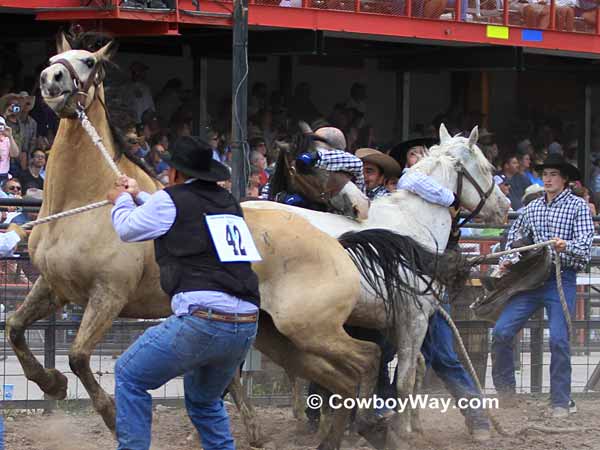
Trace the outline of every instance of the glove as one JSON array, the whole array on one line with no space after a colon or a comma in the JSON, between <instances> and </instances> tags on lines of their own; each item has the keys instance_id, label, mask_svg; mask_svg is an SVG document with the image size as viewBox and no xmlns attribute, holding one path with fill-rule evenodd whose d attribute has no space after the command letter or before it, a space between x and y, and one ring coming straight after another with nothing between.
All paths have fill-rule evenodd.
<instances>
[{"instance_id":1,"label":"glove","mask_svg":"<svg viewBox=\"0 0 600 450\"><path fill-rule=\"evenodd\" d=\"M446 249L449 250L459 250L459 241L461 236L461 232L459 228L454 232L451 230L448 241Z\"/></svg>"},{"instance_id":2,"label":"glove","mask_svg":"<svg viewBox=\"0 0 600 450\"><path fill-rule=\"evenodd\" d=\"M306 170L312 167L314 167L320 158L318 152L313 153L302 153L297 156L296 161L296 165L297 169L302 170Z\"/></svg>"},{"instance_id":3,"label":"glove","mask_svg":"<svg viewBox=\"0 0 600 450\"><path fill-rule=\"evenodd\" d=\"M303 197L301 195L297 194L287 194L283 199L282 203L293 206L297 206L301 205L304 201Z\"/></svg>"},{"instance_id":4,"label":"glove","mask_svg":"<svg viewBox=\"0 0 600 450\"><path fill-rule=\"evenodd\" d=\"M19 236L21 240L26 240L28 235L27 234L25 230L16 224L12 223L10 223L7 230L8 232L12 231L16 232Z\"/></svg>"}]
</instances>

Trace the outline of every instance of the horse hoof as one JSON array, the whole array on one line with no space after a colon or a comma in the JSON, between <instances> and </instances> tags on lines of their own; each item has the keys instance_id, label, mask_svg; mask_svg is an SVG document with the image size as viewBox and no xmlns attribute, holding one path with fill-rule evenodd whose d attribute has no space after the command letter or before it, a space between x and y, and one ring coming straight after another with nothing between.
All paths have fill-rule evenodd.
<instances>
[{"instance_id":1,"label":"horse hoof","mask_svg":"<svg viewBox=\"0 0 600 450\"><path fill-rule=\"evenodd\" d=\"M378 450L385 450L389 424L390 417L386 418L379 418L374 423L372 418L357 425L357 433L370 443L372 446Z\"/></svg>"},{"instance_id":2,"label":"horse hoof","mask_svg":"<svg viewBox=\"0 0 600 450\"><path fill-rule=\"evenodd\" d=\"M51 380L50 384L44 389L43 387L42 389L45 393L53 399L58 400L62 400L66 398L67 391L68 379L58 370L53 368L51 369L47 369L47 374Z\"/></svg>"}]
</instances>

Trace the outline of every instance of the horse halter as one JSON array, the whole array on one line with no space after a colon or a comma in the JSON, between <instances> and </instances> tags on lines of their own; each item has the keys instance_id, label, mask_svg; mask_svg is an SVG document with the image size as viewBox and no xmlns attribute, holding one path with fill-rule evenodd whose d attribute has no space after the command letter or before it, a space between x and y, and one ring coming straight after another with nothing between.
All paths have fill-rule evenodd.
<instances>
[{"instance_id":1,"label":"horse halter","mask_svg":"<svg viewBox=\"0 0 600 450\"><path fill-rule=\"evenodd\" d=\"M71 91L69 95L75 95L79 97L77 100L79 106L83 108L88 92L92 85L96 88L103 82L104 73L101 69L101 63L97 62L92 69L86 81L83 82L72 65L67 59L62 58L53 62L49 67L56 64L60 64L66 68L70 75L76 91ZM96 99L98 90L95 88L94 96Z\"/></svg>"},{"instance_id":2,"label":"horse halter","mask_svg":"<svg viewBox=\"0 0 600 450\"><path fill-rule=\"evenodd\" d=\"M486 191L484 191L474 178L468 171L461 162L457 162L457 169L458 175L456 196L459 201L459 207L460 205L460 197L462 193L463 183L463 178L466 178L471 184L477 192L479 194L480 200L477 206L467 217L460 221L458 214L453 218L452 229L454 231L460 228L479 214L486 202L494 190L495 184L493 178L490 188Z\"/></svg>"}]
</instances>

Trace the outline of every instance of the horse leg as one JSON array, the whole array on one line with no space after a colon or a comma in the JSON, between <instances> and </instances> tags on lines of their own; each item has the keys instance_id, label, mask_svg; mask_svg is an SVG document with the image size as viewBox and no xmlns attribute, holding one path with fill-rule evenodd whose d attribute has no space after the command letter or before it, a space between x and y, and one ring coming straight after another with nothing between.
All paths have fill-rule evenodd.
<instances>
[{"instance_id":1,"label":"horse leg","mask_svg":"<svg viewBox=\"0 0 600 450\"><path fill-rule=\"evenodd\" d=\"M415 384L413 392L415 396L420 394L421 392L426 370L425 358L420 352L417 358ZM411 426L412 430L416 433L423 434L423 429L422 424L420 418L420 412L418 408L413 410L411 416Z\"/></svg>"},{"instance_id":2,"label":"horse leg","mask_svg":"<svg viewBox=\"0 0 600 450\"><path fill-rule=\"evenodd\" d=\"M282 334L275 326L267 314L261 316L256 343L256 347L288 372L315 382L332 392L339 394L343 398L356 396L362 379L369 383L367 375L372 374L372 390L374 390L379 351L377 345L369 342L355 340L346 335L347 339L351 341L352 348L359 348L359 355L353 355L352 359L360 362L354 371L338 363L336 359L330 359L319 354L310 352L298 347L289 337ZM350 412L342 409L335 411L332 420L332 424L326 436L319 446L319 450L332 450L340 448L348 417ZM330 341L324 341L326 346Z\"/></svg>"},{"instance_id":3,"label":"horse leg","mask_svg":"<svg viewBox=\"0 0 600 450\"><path fill-rule=\"evenodd\" d=\"M126 298L119 295L113 289L109 289L105 286L100 286L95 288L85 309L77 335L69 353L69 363L73 372L81 381L89 395L94 408L101 416L106 425L113 432L115 428L115 405L114 401L99 384L96 380L90 366L90 356L96 346L111 327L113 320L117 318L120 312L126 303Z\"/></svg>"},{"instance_id":4,"label":"horse leg","mask_svg":"<svg viewBox=\"0 0 600 450\"><path fill-rule=\"evenodd\" d=\"M266 440L255 411L245 392L244 388L241 383L239 373L236 373L228 388L228 389L239 412L246 431L248 441L251 447L255 447L259 448L263 446Z\"/></svg>"},{"instance_id":5,"label":"horse leg","mask_svg":"<svg viewBox=\"0 0 600 450\"><path fill-rule=\"evenodd\" d=\"M300 421L304 421L304 408L305 404L304 397L304 390L305 384L302 378L297 377L292 373L286 370L286 374L290 382L292 394L292 409L294 418Z\"/></svg>"},{"instance_id":6,"label":"horse leg","mask_svg":"<svg viewBox=\"0 0 600 450\"><path fill-rule=\"evenodd\" d=\"M51 291L49 286L41 275L36 281L21 307L7 319L6 329L10 344L23 368L26 378L36 383L44 393L55 399L65 399L67 391L67 378L59 371L55 369L45 369L36 358L28 346L25 337L25 330L33 323L54 313L63 305Z\"/></svg>"},{"instance_id":7,"label":"horse leg","mask_svg":"<svg viewBox=\"0 0 600 450\"><path fill-rule=\"evenodd\" d=\"M420 354L420 350L427 331L428 323L428 316L422 311L418 310L414 310L404 316L397 319L398 326L396 330L398 355L397 378L396 385L399 398L403 398L407 399L412 395L414 391L417 368L417 360ZM387 442L387 447L392 448L402 444L406 437L412 430L411 424L412 410L408 409L398 413L392 419L391 427L388 429Z\"/></svg>"}]
</instances>

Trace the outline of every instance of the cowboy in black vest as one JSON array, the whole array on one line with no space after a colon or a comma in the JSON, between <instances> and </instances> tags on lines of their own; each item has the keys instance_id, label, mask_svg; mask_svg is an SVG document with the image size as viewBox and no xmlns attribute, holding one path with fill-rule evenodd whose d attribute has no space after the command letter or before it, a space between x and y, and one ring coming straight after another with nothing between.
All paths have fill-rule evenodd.
<instances>
[{"instance_id":1,"label":"cowboy in black vest","mask_svg":"<svg viewBox=\"0 0 600 450\"><path fill-rule=\"evenodd\" d=\"M243 218L241 207L228 191L218 186L217 182L229 179L229 168L212 159L212 150L206 142L194 137L182 137L175 143L172 155L168 157L170 186L151 195L140 191L135 180L123 176L107 197L114 205L111 218L117 234L127 243L154 239L156 259L159 266L161 287L171 296L171 306L174 314L161 324L147 330L118 360L115 369L116 428L119 450L149 450L151 437L152 400L148 390L156 389L177 376L184 375L185 402L190 418L196 427L205 450L234 450L234 443L221 395L245 357L255 338L260 300L257 277L251 268L250 262L260 259Z\"/></svg>"}]
</instances>

